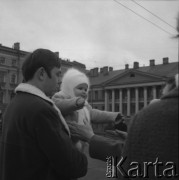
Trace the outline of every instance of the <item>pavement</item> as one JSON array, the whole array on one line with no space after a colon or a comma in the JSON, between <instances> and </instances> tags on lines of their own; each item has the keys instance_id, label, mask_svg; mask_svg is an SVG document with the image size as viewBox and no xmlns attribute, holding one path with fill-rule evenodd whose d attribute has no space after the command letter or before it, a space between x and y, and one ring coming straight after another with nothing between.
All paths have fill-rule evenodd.
<instances>
[{"instance_id":1,"label":"pavement","mask_svg":"<svg viewBox=\"0 0 179 180\"><path fill-rule=\"evenodd\" d=\"M109 180L109 178L106 177L106 171L107 165L106 167L106 162L105 162L91 158L89 155L88 150L88 145L85 150L85 153L88 159L88 171L86 175L86 176L83 177L78 179L79 180L107 180L107 179Z\"/></svg>"}]
</instances>

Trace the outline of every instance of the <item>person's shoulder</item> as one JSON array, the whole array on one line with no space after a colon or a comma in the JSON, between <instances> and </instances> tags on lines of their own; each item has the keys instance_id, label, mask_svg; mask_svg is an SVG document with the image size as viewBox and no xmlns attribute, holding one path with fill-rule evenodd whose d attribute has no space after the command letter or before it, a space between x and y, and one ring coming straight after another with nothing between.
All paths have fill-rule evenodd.
<instances>
[{"instance_id":1,"label":"person's shoulder","mask_svg":"<svg viewBox=\"0 0 179 180\"><path fill-rule=\"evenodd\" d=\"M178 106L176 101L178 100L170 98L169 98L167 99L162 99L154 103L150 104L142 109L136 114L135 119L141 119L142 122L150 120L150 122L155 121L157 120L158 122L162 121L166 118L170 117L172 113L173 117L177 112L178 114Z\"/></svg>"},{"instance_id":2,"label":"person's shoulder","mask_svg":"<svg viewBox=\"0 0 179 180\"><path fill-rule=\"evenodd\" d=\"M63 91L60 91L56 93L52 96L52 100L55 99L59 98L62 99L69 99L69 95L68 97Z\"/></svg>"},{"instance_id":3,"label":"person's shoulder","mask_svg":"<svg viewBox=\"0 0 179 180\"><path fill-rule=\"evenodd\" d=\"M38 110L42 108L48 108L52 107L52 103L51 102L41 98L41 97L31 94L27 93L20 93L18 97L17 101L20 101L23 107L24 106L29 106L35 110Z\"/></svg>"}]
</instances>

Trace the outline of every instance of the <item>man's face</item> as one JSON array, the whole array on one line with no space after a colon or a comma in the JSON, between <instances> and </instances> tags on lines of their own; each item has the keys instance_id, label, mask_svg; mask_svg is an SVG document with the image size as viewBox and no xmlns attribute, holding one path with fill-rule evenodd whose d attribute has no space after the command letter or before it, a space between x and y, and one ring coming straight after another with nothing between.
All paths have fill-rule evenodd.
<instances>
[{"instance_id":1,"label":"man's face","mask_svg":"<svg viewBox=\"0 0 179 180\"><path fill-rule=\"evenodd\" d=\"M61 74L61 68L54 67L51 71L51 77L48 76L46 72L46 77L44 83L44 91L47 96L51 96L56 92L59 87Z\"/></svg>"}]
</instances>

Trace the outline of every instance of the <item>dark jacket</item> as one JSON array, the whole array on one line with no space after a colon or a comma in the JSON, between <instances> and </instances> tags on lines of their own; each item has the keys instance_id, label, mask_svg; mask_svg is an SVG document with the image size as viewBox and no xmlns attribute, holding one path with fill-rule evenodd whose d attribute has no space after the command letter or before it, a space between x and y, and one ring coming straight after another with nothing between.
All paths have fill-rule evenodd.
<instances>
[{"instance_id":1,"label":"dark jacket","mask_svg":"<svg viewBox=\"0 0 179 180\"><path fill-rule=\"evenodd\" d=\"M131 165L132 162L137 162L139 167L140 165L139 172L143 177L145 176L152 180L159 176L163 179L172 174L178 174L178 142L179 144L178 137L178 88L170 92L166 95L162 97L160 101L152 104L140 111L134 118L128 132L128 136L122 155L126 160L123 165L123 167L126 171L134 167L134 163L132 167ZM144 169L147 165L143 163L146 162L150 164L147 168L148 170ZM179 178L172 175L171 179ZM172 170L171 166L175 167L173 171ZM133 171L134 175L136 174L136 171ZM157 166L156 172L154 171ZM138 176L137 179L141 179ZM168 171L166 170L168 167Z\"/></svg>"},{"instance_id":2,"label":"dark jacket","mask_svg":"<svg viewBox=\"0 0 179 180\"><path fill-rule=\"evenodd\" d=\"M153 180L158 177L162 175L161 179L168 179L166 176L179 174L178 171L179 168L178 163L178 120L178 93L179 89L177 88L172 91L168 94L162 97L161 100L148 106L135 115L135 116L131 121L130 127L128 131L128 135L124 147L122 147L123 142L118 140L113 140L102 137L95 135L91 138L89 149L90 156L94 158L103 160L105 161L107 157L113 156L115 160L114 165L114 175L120 179L133 179L129 177L133 177L135 179L148 179ZM177 179L179 178L174 176L169 179ZM134 177L138 173L141 177L138 176Z\"/></svg>"},{"instance_id":3,"label":"dark jacket","mask_svg":"<svg viewBox=\"0 0 179 180\"><path fill-rule=\"evenodd\" d=\"M72 143L65 129L60 120L57 111L51 106L53 105L37 96L26 93L18 92L14 99L12 100L5 113L3 120L3 128L1 144L0 161L0 180L11 180L15 179L22 180L58 180L56 179L68 180L84 176L87 171L87 161L86 156L77 150Z\"/></svg>"}]
</instances>

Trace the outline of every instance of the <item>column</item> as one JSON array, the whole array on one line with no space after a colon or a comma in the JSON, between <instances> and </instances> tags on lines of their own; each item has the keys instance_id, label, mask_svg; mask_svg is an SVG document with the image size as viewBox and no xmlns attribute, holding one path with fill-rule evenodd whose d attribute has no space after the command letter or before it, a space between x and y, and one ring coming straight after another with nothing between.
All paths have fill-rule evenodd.
<instances>
[{"instance_id":1,"label":"column","mask_svg":"<svg viewBox=\"0 0 179 180\"><path fill-rule=\"evenodd\" d=\"M156 99L156 86L153 86L153 99Z\"/></svg>"},{"instance_id":2,"label":"column","mask_svg":"<svg viewBox=\"0 0 179 180\"><path fill-rule=\"evenodd\" d=\"M115 110L115 90L113 88L112 93L112 112L116 111Z\"/></svg>"},{"instance_id":3,"label":"column","mask_svg":"<svg viewBox=\"0 0 179 180\"><path fill-rule=\"evenodd\" d=\"M108 93L106 89L105 91L105 111L109 110L108 109Z\"/></svg>"},{"instance_id":4,"label":"column","mask_svg":"<svg viewBox=\"0 0 179 180\"><path fill-rule=\"evenodd\" d=\"M139 94L138 87L136 87L135 90L135 112L137 113L139 110Z\"/></svg>"},{"instance_id":5,"label":"column","mask_svg":"<svg viewBox=\"0 0 179 180\"><path fill-rule=\"evenodd\" d=\"M119 89L119 110L122 114L122 89Z\"/></svg>"},{"instance_id":6,"label":"column","mask_svg":"<svg viewBox=\"0 0 179 180\"><path fill-rule=\"evenodd\" d=\"M148 106L147 105L147 87L144 87L144 107Z\"/></svg>"},{"instance_id":7,"label":"column","mask_svg":"<svg viewBox=\"0 0 179 180\"><path fill-rule=\"evenodd\" d=\"M128 88L127 91L127 116L130 116L130 88Z\"/></svg>"}]
</instances>

